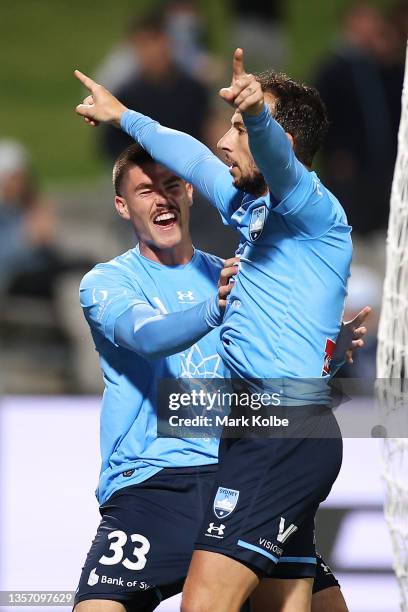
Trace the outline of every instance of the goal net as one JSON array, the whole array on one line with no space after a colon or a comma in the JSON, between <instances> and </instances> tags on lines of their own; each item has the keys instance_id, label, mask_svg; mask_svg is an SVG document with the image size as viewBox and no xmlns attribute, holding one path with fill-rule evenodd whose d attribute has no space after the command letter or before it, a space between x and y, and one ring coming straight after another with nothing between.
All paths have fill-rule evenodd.
<instances>
[{"instance_id":1,"label":"goal net","mask_svg":"<svg viewBox=\"0 0 408 612\"><path fill-rule=\"evenodd\" d=\"M386 424L383 430L385 437L383 444L383 474L386 486L384 509L385 515L390 531L393 549L394 567L399 584L401 596L401 611L408 612L408 415L408 230L408 47L402 101L402 112L398 138L398 151L391 194L389 222L387 240L387 258L382 307L378 336L377 369L378 387L381 411ZM390 437L397 435L402 437Z\"/></svg>"}]
</instances>

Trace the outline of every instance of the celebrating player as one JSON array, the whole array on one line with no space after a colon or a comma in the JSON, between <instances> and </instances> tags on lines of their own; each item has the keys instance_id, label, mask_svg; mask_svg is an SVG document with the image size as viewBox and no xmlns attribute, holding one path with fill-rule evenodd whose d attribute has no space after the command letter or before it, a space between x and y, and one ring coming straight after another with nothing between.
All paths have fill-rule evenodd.
<instances>
[{"instance_id":1,"label":"celebrating player","mask_svg":"<svg viewBox=\"0 0 408 612\"><path fill-rule=\"evenodd\" d=\"M222 377L225 373L216 351L217 336L211 331L213 323L206 322L206 311L217 313L217 281L220 276L219 301L222 308L232 285L227 281L236 271L236 258L222 262L219 258L193 249L188 228L189 209L192 201L191 186L152 160L137 144L120 155L114 167L115 204L119 214L132 223L139 238L139 246L106 264L100 264L84 277L81 286L81 302L100 355L106 386L101 421L102 466L97 496L101 504L102 520L84 567L76 597L77 610L121 611L125 608L153 610L161 600L181 590L214 477L218 453L218 441L156 439L156 385L160 376L183 376ZM341 605L342 597L332 574L321 560L314 590L315 612L323 611L326 600ZM361 346L365 328L361 326L365 316L362 312L356 320L345 325L338 343L342 352Z\"/></svg>"},{"instance_id":2,"label":"celebrating player","mask_svg":"<svg viewBox=\"0 0 408 612\"><path fill-rule=\"evenodd\" d=\"M332 347L339 330L351 255L350 227L338 202L324 187L309 167L327 124L318 93L283 76L270 75L257 78L244 72L242 50L235 53L232 85L221 94L236 106L230 135L220 141L220 146L227 151L230 171L200 143L185 135L162 127L149 118L127 109L108 92L80 73L76 74L93 94L76 110L92 124L105 120L120 125L159 161L200 189L219 209L225 220L239 230L242 236L241 263L221 332L221 354L232 373L244 380L255 378L325 378ZM286 611L310 609L311 587L316 568L313 534L314 516L319 503L327 496L341 464L341 440L323 438L313 439L246 439L226 440L213 492L213 499L225 495L231 509L219 525L212 524L222 532L222 537L211 539L204 537L215 517L212 503L208 508L189 572L182 605L183 610L236 611L258 584L261 577L276 576L277 568L285 567L286 589L284 606ZM328 401L325 389L319 384L317 393L305 394L303 384L284 400L296 410ZM132 320L123 315L127 323L121 329L132 330Z\"/></svg>"}]
</instances>

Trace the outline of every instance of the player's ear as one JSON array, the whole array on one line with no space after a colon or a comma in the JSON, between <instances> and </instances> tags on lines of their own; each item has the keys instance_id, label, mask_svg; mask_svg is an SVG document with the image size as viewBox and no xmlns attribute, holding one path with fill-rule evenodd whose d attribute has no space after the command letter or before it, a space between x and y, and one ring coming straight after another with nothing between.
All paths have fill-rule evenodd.
<instances>
[{"instance_id":1,"label":"player's ear","mask_svg":"<svg viewBox=\"0 0 408 612\"><path fill-rule=\"evenodd\" d=\"M292 135L290 133L286 132L285 133L292 147L293 149L294 147L294 139Z\"/></svg>"},{"instance_id":2,"label":"player's ear","mask_svg":"<svg viewBox=\"0 0 408 612\"><path fill-rule=\"evenodd\" d=\"M186 182L186 190L189 201L189 205L192 206L193 202L193 197L194 189L192 184Z\"/></svg>"},{"instance_id":3,"label":"player's ear","mask_svg":"<svg viewBox=\"0 0 408 612\"><path fill-rule=\"evenodd\" d=\"M126 220L129 220L130 218L128 207L125 198L117 195L115 197L115 207L120 217L121 217Z\"/></svg>"}]
</instances>

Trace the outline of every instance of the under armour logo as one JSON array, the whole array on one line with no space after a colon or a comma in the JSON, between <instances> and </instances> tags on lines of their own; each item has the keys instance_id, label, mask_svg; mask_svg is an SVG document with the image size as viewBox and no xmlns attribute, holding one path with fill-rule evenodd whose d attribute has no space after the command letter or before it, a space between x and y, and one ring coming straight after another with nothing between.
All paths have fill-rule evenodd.
<instances>
[{"instance_id":1,"label":"under armour logo","mask_svg":"<svg viewBox=\"0 0 408 612\"><path fill-rule=\"evenodd\" d=\"M293 533L298 530L298 527L293 524L291 524L285 531L285 520L282 516L280 519L279 530L279 532L277 537L277 541L281 543L284 543L289 536Z\"/></svg>"},{"instance_id":2,"label":"under armour logo","mask_svg":"<svg viewBox=\"0 0 408 612\"><path fill-rule=\"evenodd\" d=\"M194 299L193 292L190 290L184 293L181 291L177 291L178 300L182 302L184 302L184 300L194 301Z\"/></svg>"},{"instance_id":3,"label":"under armour logo","mask_svg":"<svg viewBox=\"0 0 408 612\"><path fill-rule=\"evenodd\" d=\"M223 524L219 525L221 526L216 526L212 521L207 529L207 531L208 533L217 532L219 536L223 536L224 535L225 525Z\"/></svg>"}]
</instances>

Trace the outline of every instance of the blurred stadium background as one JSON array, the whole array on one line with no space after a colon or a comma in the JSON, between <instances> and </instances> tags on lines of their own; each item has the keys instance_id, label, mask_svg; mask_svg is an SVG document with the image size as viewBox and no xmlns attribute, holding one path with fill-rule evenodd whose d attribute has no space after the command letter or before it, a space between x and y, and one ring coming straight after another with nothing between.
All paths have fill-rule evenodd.
<instances>
[{"instance_id":1,"label":"blurred stadium background","mask_svg":"<svg viewBox=\"0 0 408 612\"><path fill-rule=\"evenodd\" d=\"M92 494L98 473L98 395L102 390L96 355L78 304L78 285L83 274L97 262L109 259L134 245L134 238L114 214L110 174L114 152L121 144L115 133L87 128L72 111L84 94L71 72L77 67L117 91L131 96L135 83L146 95L140 99L140 106L159 100L157 82L164 83L175 68L187 76L190 94L184 98L182 117L212 148L228 126L230 112L217 102L217 89L229 79L231 51L238 45L244 47L250 71L273 67L318 86L326 102L332 123L327 143L317 163L323 179L341 200L354 227L355 249L346 318L369 303L374 309L365 346L352 368L342 370L343 376L374 378L377 329L385 264L385 243L392 173L395 161L408 17L408 3L383 0L359 3L348 0L269 0L223 0L155 2L147 0L100 0L97 5L76 1L20 0L2 6L0 24L0 249L0 359L2 487L2 590L20 589L73 590L97 520L97 506ZM378 458L378 440L347 440L344 467L331 499L320 512L318 527L322 551L340 576L352 612L390 612L398 609L397 585L392 573L391 548L382 512L382 488ZM222 256L233 256L236 240L234 234L222 226L209 204L197 200L192 219L194 242L199 247ZM168 124L182 129L177 91L171 91L171 80ZM167 44L173 56L157 66Z\"/></svg>"}]
</instances>

